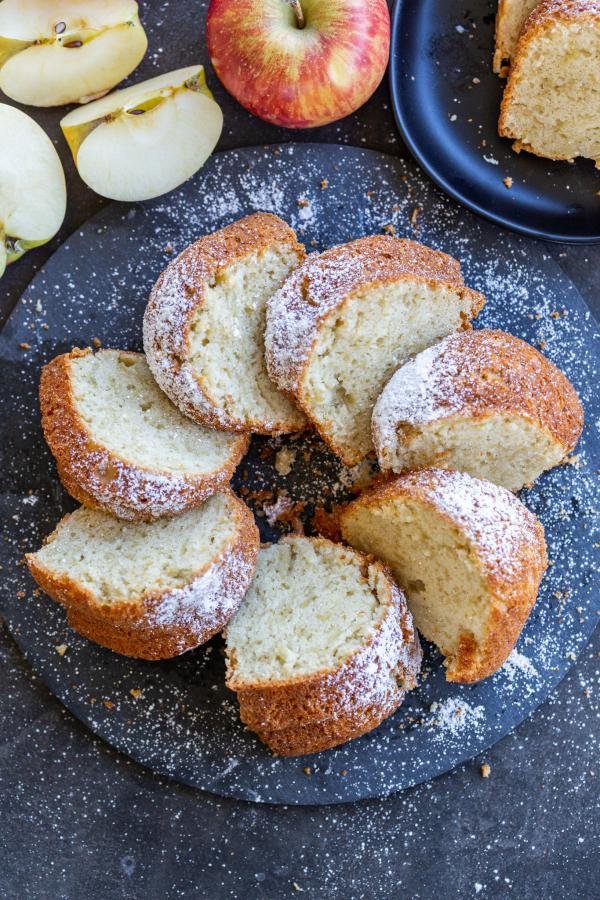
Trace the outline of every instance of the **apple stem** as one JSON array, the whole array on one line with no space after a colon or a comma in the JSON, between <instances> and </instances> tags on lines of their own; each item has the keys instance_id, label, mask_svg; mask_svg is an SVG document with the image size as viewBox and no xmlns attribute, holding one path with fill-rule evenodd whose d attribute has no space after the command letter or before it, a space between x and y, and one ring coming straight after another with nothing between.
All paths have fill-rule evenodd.
<instances>
[{"instance_id":1,"label":"apple stem","mask_svg":"<svg viewBox=\"0 0 600 900\"><path fill-rule=\"evenodd\" d=\"M300 0L288 0L289 5L291 6L295 14L296 18L296 24L299 29L303 29L305 25L305 18L301 4Z\"/></svg>"}]
</instances>

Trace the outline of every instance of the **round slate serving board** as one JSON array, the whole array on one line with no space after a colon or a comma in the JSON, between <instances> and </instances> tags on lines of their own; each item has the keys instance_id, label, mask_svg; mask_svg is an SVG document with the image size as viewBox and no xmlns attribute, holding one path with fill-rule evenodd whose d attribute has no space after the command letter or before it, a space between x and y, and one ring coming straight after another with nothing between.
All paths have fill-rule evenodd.
<instances>
[{"instance_id":1,"label":"round slate serving board","mask_svg":"<svg viewBox=\"0 0 600 900\"><path fill-rule=\"evenodd\" d=\"M497 0L474 0L466 6L459 0L397 0L393 16L389 77L394 111L403 139L422 166L445 191L471 209L500 224L529 235L555 240L582 243L600 241L600 173L592 160L578 159L574 164L541 159L523 151L518 156L511 148L512 141L500 138L497 130L502 92L506 81L493 73L494 29ZM513 179L509 190L503 182L506 178Z\"/></svg>"},{"instance_id":2,"label":"round slate serving board","mask_svg":"<svg viewBox=\"0 0 600 900\"><path fill-rule=\"evenodd\" d=\"M110 744L156 771L217 794L274 803L332 803L388 794L448 770L491 745L533 711L563 676L597 623L598 583L593 527L599 453L595 323L573 285L536 243L506 233L472 216L439 193L414 165L371 151L337 145L290 145L232 151L214 156L198 176L168 198L142 206L110 205L68 240L37 275L0 336L3 396L1 485L2 541L2 608L12 634L44 682L81 721ZM418 238L461 259L468 283L489 297L477 325L502 327L538 345L572 378L586 405L587 424L578 461L547 474L523 498L545 523L552 565L518 646L499 674L476 686L447 685L439 656L428 647L422 682L398 712L373 733L337 749L304 759L275 759L238 721L235 697L224 688L221 639L174 660L157 663L129 660L87 642L67 628L62 609L38 591L22 563L23 552L37 547L73 502L64 494L41 436L36 397L40 366L57 353L99 338L104 346L140 349L142 314L150 286L173 254L197 237L258 208L276 212L292 223L309 247L321 248L393 225L397 234ZM293 500L307 500L303 516L309 523L314 506L344 499L365 473L342 468L313 435L295 440L256 439L234 482L240 492L250 492L259 513L262 490L286 491ZM276 471L275 454L284 446L296 453L289 475ZM258 516L264 539L276 539L283 527Z\"/></svg>"}]
</instances>

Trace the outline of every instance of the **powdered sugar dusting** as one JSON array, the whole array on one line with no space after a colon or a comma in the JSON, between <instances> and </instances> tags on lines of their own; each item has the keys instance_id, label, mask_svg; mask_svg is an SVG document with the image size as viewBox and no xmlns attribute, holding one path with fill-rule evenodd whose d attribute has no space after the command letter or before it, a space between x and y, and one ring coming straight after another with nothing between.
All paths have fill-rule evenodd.
<instances>
[{"instance_id":1,"label":"powdered sugar dusting","mask_svg":"<svg viewBox=\"0 0 600 900\"><path fill-rule=\"evenodd\" d=\"M437 508L456 522L492 571L502 572L507 579L513 576L523 578L523 565L535 565L543 571L545 560L543 532L535 517L514 494L504 488L460 472L431 469L410 473L405 476L406 483L429 496Z\"/></svg>"},{"instance_id":2,"label":"powdered sugar dusting","mask_svg":"<svg viewBox=\"0 0 600 900\"><path fill-rule=\"evenodd\" d=\"M73 445L70 451L70 473L78 484L83 486L96 504L124 520L147 519L176 514L196 505L216 489L225 485L236 462L236 442L232 440L230 450L223 460L223 469L204 475L187 477L158 471L152 471L118 459L108 450L96 450L85 452L85 447ZM111 473L110 479L102 476L107 470Z\"/></svg>"},{"instance_id":3,"label":"powdered sugar dusting","mask_svg":"<svg viewBox=\"0 0 600 900\"><path fill-rule=\"evenodd\" d=\"M485 716L485 708L481 705L474 706L459 697L451 697L436 707L430 725L432 729L432 738L435 743L460 739L465 732L481 732Z\"/></svg>"},{"instance_id":4,"label":"powdered sugar dusting","mask_svg":"<svg viewBox=\"0 0 600 900\"><path fill-rule=\"evenodd\" d=\"M187 585L163 595L158 604L151 609L144 624L182 632L182 649L188 649L190 633L197 635L199 643L203 643L212 635L219 632L230 619L241 602L254 572L255 554L250 547L244 547L237 543L226 550L219 559L211 564L206 571Z\"/></svg>"},{"instance_id":5,"label":"powdered sugar dusting","mask_svg":"<svg viewBox=\"0 0 600 900\"><path fill-rule=\"evenodd\" d=\"M341 709L347 713L364 705L380 706L389 709L393 699L395 707L401 703L406 689L411 689L415 684L421 665L422 654L419 641L403 594L394 584L389 582L388 575L383 573L381 564L373 563L369 565L369 583L382 602L391 585L391 595L383 609L368 642L344 667L330 677L326 686L327 690L333 689L339 692Z\"/></svg>"},{"instance_id":6,"label":"powdered sugar dusting","mask_svg":"<svg viewBox=\"0 0 600 900\"><path fill-rule=\"evenodd\" d=\"M505 671L514 676L518 673L529 679L539 679L539 674L531 660L518 650L514 649L509 656L504 665Z\"/></svg>"},{"instance_id":7,"label":"powdered sugar dusting","mask_svg":"<svg viewBox=\"0 0 600 900\"><path fill-rule=\"evenodd\" d=\"M517 337L497 330L481 329L452 335L417 355L400 368L389 381L376 403L373 413L373 436L380 460L386 469L394 459L403 440L398 430L400 425L421 426L456 414L472 421L486 415L516 418L523 416L527 422L536 423L543 433L550 433L562 447L562 456L572 450L580 436L582 417L578 398L562 372L534 348Z\"/></svg>"},{"instance_id":8,"label":"powdered sugar dusting","mask_svg":"<svg viewBox=\"0 0 600 900\"><path fill-rule=\"evenodd\" d=\"M357 647L334 668L323 673L311 673L312 678L300 678L285 669L278 677L276 668L267 681L244 667L244 646L260 626L265 608L262 602L244 607L228 630L227 640L229 653L228 684L241 694L242 719L255 728L271 731L295 726L296 720L290 713L290 705L298 698L311 697L302 707L302 724L325 719L323 710L327 710L327 719L355 717L355 726L378 715L383 718L391 714L402 702L406 690L414 687L422 658L421 648L403 595L380 562L371 562L364 572L365 558L352 549L317 540L313 546L320 567L328 570L352 567L357 579L366 578L370 592L377 602L373 617L366 622ZM299 552L310 546L306 537L287 537L277 547L264 551L257 577L268 568L274 554L277 559L285 548L289 555L287 582L301 591L305 556ZM290 678L297 678L296 698L287 695L280 700L270 692L280 680L284 690ZM308 619L318 619L318 607L313 602L306 604L305 614ZM351 630L357 625L349 620L345 627ZM312 699L313 693L318 689L319 699Z\"/></svg>"},{"instance_id":9,"label":"powdered sugar dusting","mask_svg":"<svg viewBox=\"0 0 600 900\"><path fill-rule=\"evenodd\" d=\"M392 452L397 438L397 427L399 422L406 422L412 424L433 421L441 415L456 411L460 405L459 396L448 389L442 400L437 391L438 386L451 385L451 378L460 363L453 357L451 362L447 361L442 372L439 368L438 363L448 345L448 337L439 343L421 352L402 366L392 377L377 400L373 413L373 430L376 448L379 455L383 449Z\"/></svg>"},{"instance_id":10,"label":"powdered sugar dusting","mask_svg":"<svg viewBox=\"0 0 600 900\"><path fill-rule=\"evenodd\" d=\"M297 389L301 372L317 339L317 329L329 313L355 292L374 284L397 281L404 278L443 282L465 290L459 263L444 254L411 241L383 235L376 235L363 238L318 254L311 254L302 266L292 274L268 303L265 348L269 374L282 390L293 391ZM473 296L473 305L479 305L480 299Z\"/></svg>"},{"instance_id":11,"label":"powdered sugar dusting","mask_svg":"<svg viewBox=\"0 0 600 900\"><path fill-rule=\"evenodd\" d=\"M197 324L196 313L203 305L207 293L230 266L247 257L256 265L262 251L266 248L287 247L290 260L289 268L304 255L304 250L296 241L295 234L283 220L258 213L235 222L231 222L224 228L196 242L181 253L160 276L152 290L143 321L144 347L150 368L159 385L180 410L191 418L225 430L250 430L250 425L262 432L290 431L304 420L284 397L261 414L263 418L260 429L243 414L236 411L236 398L231 396L228 404L217 402L211 391L211 372L209 367L200 371L192 349L191 334ZM257 383L255 389L257 407L265 408L266 398ZM252 383L255 379L254 370L250 368L241 376Z\"/></svg>"},{"instance_id":12,"label":"powdered sugar dusting","mask_svg":"<svg viewBox=\"0 0 600 900\"><path fill-rule=\"evenodd\" d=\"M361 276L363 265L360 259L355 257L329 258L325 255L311 254L303 265L288 278L282 287L268 302L265 347L269 375L282 390L293 391L298 387L298 381L302 366L316 338L315 326L343 298L344 294Z\"/></svg>"},{"instance_id":13,"label":"powdered sugar dusting","mask_svg":"<svg viewBox=\"0 0 600 900\"><path fill-rule=\"evenodd\" d=\"M0 339L5 368L6 456L4 509L7 526L2 553L4 608L9 628L43 679L102 738L155 770L213 792L260 802L317 804L384 795L430 778L479 753L509 731L543 701L579 655L598 618L597 550L598 436L596 325L573 286L543 245L513 236L474 217L438 193L417 167L394 158L347 147L303 145L229 152L212 157L197 179L165 199L138 207L111 206L67 241L31 285ZM308 223L302 240L317 250L392 226L397 234L415 237L462 260L466 282L488 296L477 326L508 329L538 347L571 377L589 414L576 463L545 474L521 499L543 520L552 563L517 649L537 669L539 680L508 668L469 689L446 682L441 658L431 647L425 647L424 677L395 714L368 737L304 761L275 759L240 725L236 700L224 687L221 645L219 641L165 664L148 665L109 654L67 629L62 611L47 598L33 594L33 584L17 561L49 532L70 504L62 493L39 434L36 394L41 363L71 345L87 346L95 334L107 345L140 349L140 319L150 288L170 258L198 237L260 207L257 198L276 194L279 215L300 228L298 199L318 200L316 219ZM311 434L293 439L259 440L235 477L238 490L286 489L292 498L328 504L348 498L339 476L349 485L353 479ZM449 697L483 709L482 718L465 717L465 726L454 736L434 723L433 702L444 709ZM293 471L283 477L259 457L265 447L292 446L297 452ZM522 729L507 747L535 779L537 762L529 759ZM587 703L580 691L572 690L568 707ZM537 720L551 722L554 709L548 704ZM89 699L108 697L115 703L110 710ZM264 540L277 538L261 519ZM34 507L22 502L32 490L38 500ZM402 818L397 838L410 841ZM133 701L130 689L143 688L143 698ZM593 256L582 249L581 259L593 266ZM313 511L309 502L303 515L308 523ZM393 806L378 805L378 818ZM31 351L19 350L21 340L30 343ZM308 763L314 774L307 778L302 767ZM54 648L69 645L64 658ZM412 793L404 794L409 811Z\"/></svg>"}]
</instances>

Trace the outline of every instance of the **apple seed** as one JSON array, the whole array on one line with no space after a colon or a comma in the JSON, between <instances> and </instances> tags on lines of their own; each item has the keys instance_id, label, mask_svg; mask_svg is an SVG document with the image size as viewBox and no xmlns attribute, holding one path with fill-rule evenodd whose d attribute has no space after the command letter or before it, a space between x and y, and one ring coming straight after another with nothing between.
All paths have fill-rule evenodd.
<instances>
[{"instance_id":1,"label":"apple seed","mask_svg":"<svg viewBox=\"0 0 600 900\"><path fill-rule=\"evenodd\" d=\"M79 40L75 40L62 45L66 48L72 49L79 48L83 46L83 41Z\"/></svg>"}]
</instances>

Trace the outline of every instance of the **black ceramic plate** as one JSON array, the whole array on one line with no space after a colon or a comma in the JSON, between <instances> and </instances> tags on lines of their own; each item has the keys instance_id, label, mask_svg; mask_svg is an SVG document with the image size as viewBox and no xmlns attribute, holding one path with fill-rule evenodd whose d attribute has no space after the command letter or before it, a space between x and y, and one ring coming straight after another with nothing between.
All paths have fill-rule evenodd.
<instances>
[{"instance_id":1,"label":"black ceramic plate","mask_svg":"<svg viewBox=\"0 0 600 900\"><path fill-rule=\"evenodd\" d=\"M42 679L75 715L104 740L160 773L218 794L279 803L326 803L381 796L435 776L493 744L535 709L567 671L596 624L598 581L591 529L599 458L595 422L599 419L594 324L575 287L533 241L516 237L470 215L439 193L414 165L372 151L327 145L291 145L278 148L234 151L214 156L198 177L165 200L143 206L110 205L71 237L36 277L0 336L0 353L3 400L0 473L3 544L2 608L11 632ZM428 647L423 681L396 714L373 733L340 748L305 759L276 759L240 724L234 696L224 688L222 646L218 641L171 661L151 663L126 659L92 644L68 630L62 609L38 591L21 563L24 550L36 548L66 510L74 506L62 489L40 432L36 395L41 365L57 353L98 337L106 347L140 348L142 314L150 286L170 258L193 239L255 209L273 210L293 224L309 247L321 248L393 225L396 230L453 253L463 261L467 282L489 297L479 324L501 326L535 343L544 342L548 355L572 377L586 404L588 423L577 466L564 466L544 476L524 499L545 524L552 566L516 651L500 672L480 685L465 687L446 684L440 658ZM277 475L272 454L283 442L256 439L234 482L238 490L286 489L293 500L308 500L304 518L309 522L313 504L343 499L358 473L342 469L315 437L286 443L297 453L289 476ZM274 539L280 533L259 516L263 538Z\"/></svg>"},{"instance_id":2,"label":"black ceramic plate","mask_svg":"<svg viewBox=\"0 0 600 900\"><path fill-rule=\"evenodd\" d=\"M546 161L524 152L517 156L511 149L511 141L498 137L497 123L504 82L491 69L497 0L473 0L468 4L454 0L397 0L393 14L390 83L395 116L405 142L421 165L442 189L469 208L499 224L528 235L559 241L584 243L600 241L600 174L591 160L578 159L575 163ZM513 179L509 190L503 182L506 178Z\"/></svg>"}]
</instances>

